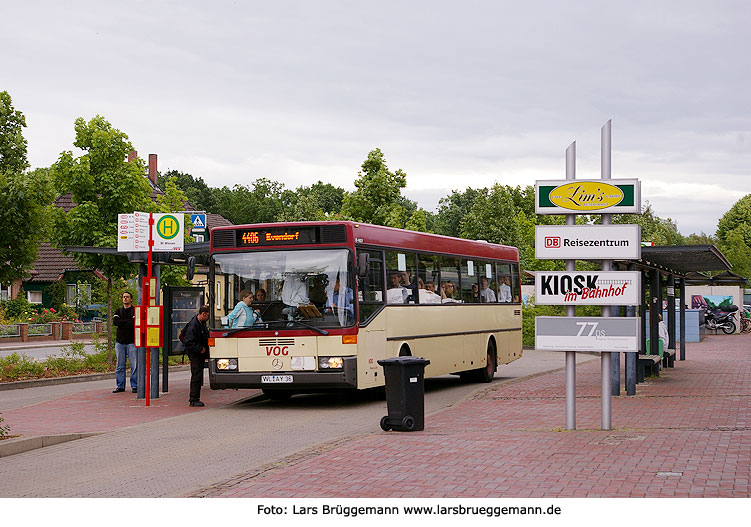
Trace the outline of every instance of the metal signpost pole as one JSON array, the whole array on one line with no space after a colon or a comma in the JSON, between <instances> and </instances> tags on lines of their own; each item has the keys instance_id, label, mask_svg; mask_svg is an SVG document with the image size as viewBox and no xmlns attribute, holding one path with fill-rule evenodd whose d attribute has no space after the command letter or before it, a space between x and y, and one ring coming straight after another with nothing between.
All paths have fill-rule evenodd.
<instances>
[{"instance_id":1,"label":"metal signpost pole","mask_svg":"<svg viewBox=\"0 0 751 527\"><path fill-rule=\"evenodd\" d=\"M566 430L576 430L576 353L573 351L565 351L566 375ZM566 180L574 180L576 177L576 143L575 141L566 149ZM565 260L566 271L575 273L576 269L575 259ZM576 225L576 214L566 214L566 225ZM576 306L566 306L566 317L575 317L576 313Z\"/></svg>"},{"instance_id":2,"label":"metal signpost pole","mask_svg":"<svg viewBox=\"0 0 751 527\"><path fill-rule=\"evenodd\" d=\"M601 352L601 422L603 430L611 430L611 352ZM601 128L601 179L606 180L611 180L611 122L610 120ZM612 267L612 260L603 260L601 267L603 272L611 271ZM611 221L611 214L601 214L601 225L610 225ZM601 309L601 317L608 318L611 314L611 306L603 306ZM618 356L616 353L616 361Z\"/></svg>"},{"instance_id":3,"label":"metal signpost pole","mask_svg":"<svg viewBox=\"0 0 751 527\"><path fill-rule=\"evenodd\" d=\"M144 294L145 298L143 304L142 319L144 322L143 328L147 328L148 312L148 306L150 305L151 293L150 289L151 285L152 275L153 236L153 213L149 213L149 232L148 253L147 274L146 281L144 285ZM148 331L144 333L146 348L145 392L145 406L150 407L150 401L151 359L150 353L151 349L148 344Z\"/></svg>"}]
</instances>

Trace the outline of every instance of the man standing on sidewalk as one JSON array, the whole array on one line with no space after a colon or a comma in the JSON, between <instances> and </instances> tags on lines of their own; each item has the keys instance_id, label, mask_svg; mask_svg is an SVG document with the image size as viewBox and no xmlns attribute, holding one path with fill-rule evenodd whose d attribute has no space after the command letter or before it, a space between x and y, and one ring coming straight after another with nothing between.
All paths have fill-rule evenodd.
<instances>
[{"instance_id":1,"label":"man standing on sidewalk","mask_svg":"<svg viewBox=\"0 0 751 527\"><path fill-rule=\"evenodd\" d=\"M209 333L206 324L209 318L210 308L207 304L200 308L198 313L188 324L185 330L184 346L190 360L191 373L189 403L191 407L201 407L206 406L200 400L200 393L203 376L204 365L205 361L208 356L208 341Z\"/></svg>"},{"instance_id":2,"label":"man standing on sidewalk","mask_svg":"<svg viewBox=\"0 0 751 527\"><path fill-rule=\"evenodd\" d=\"M118 309L113 316L113 323L117 328L115 348L117 361L115 373L116 379L116 388L112 393L125 392L125 377L126 357L129 359L131 371L130 384L133 393L137 393L137 360L135 344L134 327L134 308L132 304L132 296L130 292L125 291L122 296L123 307Z\"/></svg>"}]
</instances>

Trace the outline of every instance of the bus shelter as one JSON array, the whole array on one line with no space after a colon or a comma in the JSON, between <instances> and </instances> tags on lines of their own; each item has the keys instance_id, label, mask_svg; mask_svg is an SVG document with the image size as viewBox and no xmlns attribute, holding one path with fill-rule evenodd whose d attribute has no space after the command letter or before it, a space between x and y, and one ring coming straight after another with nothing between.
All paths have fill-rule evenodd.
<instances>
[{"instance_id":1,"label":"bus shelter","mask_svg":"<svg viewBox=\"0 0 751 527\"><path fill-rule=\"evenodd\" d=\"M678 351L676 355L679 360L685 360L686 350L686 310L687 306L686 289L687 277L694 276L699 272L716 271L730 271L731 265L718 248L713 245L683 245L679 246L660 246L642 247L640 259L613 262L618 268L624 270L639 270L642 274L641 306L625 308L628 316L635 316L638 308L641 319L641 354L647 353L647 318L649 322L649 334L656 337L658 333L659 318L663 310L663 299L667 300L667 322L669 341L666 348ZM635 395L637 354L627 353L626 358L625 382L627 395ZM620 360L613 360L611 375L613 395L620 395ZM649 354L657 355L659 348L659 338L651 338ZM679 335L677 339L680 343L679 350L676 350L676 299L678 299Z\"/></svg>"}]
</instances>

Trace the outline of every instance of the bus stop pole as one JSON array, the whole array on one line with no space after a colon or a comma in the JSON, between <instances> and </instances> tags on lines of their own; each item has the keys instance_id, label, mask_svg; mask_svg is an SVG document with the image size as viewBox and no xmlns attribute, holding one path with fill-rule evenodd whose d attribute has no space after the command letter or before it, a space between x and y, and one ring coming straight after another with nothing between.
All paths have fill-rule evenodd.
<instances>
[{"instance_id":1,"label":"bus stop pole","mask_svg":"<svg viewBox=\"0 0 751 527\"><path fill-rule=\"evenodd\" d=\"M680 309L679 313L680 337L680 351L679 360L685 360L686 344L686 299L685 278L681 277L679 280L680 294Z\"/></svg>"},{"instance_id":2,"label":"bus stop pole","mask_svg":"<svg viewBox=\"0 0 751 527\"><path fill-rule=\"evenodd\" d=\"M610 430L612 421L611 416L611 394L613 389L611 386L611 368L612 356L616 355L616 360L619 360L617 354L611 354L610 352L601 352L601 425L603 430ZM611 120L608 120L601 129L601 179L606 181L611 179ZM601 266L602 272L608 272L612 270L612 260L603 260ZM611 316L611 306L603 306L601 309L601 317L608 318ZM603 226L611 224L611 214L601 214L601 223Z\"/></svg>"},{"instance_id":3,"label":"bus stop pole","mask_svg":"<svg viewBox=\"0 0 751 527\"><path fill-rule=\"evenodd\" d=\"M566 430L576 430L576 352L572 351L565 351L566 373ZM574 180L576 177L576 142L574 141L566 150L566 180ZM566 260L565 264L567 272L574 272L576 268L575 260ZM566 214L566 225L576 225L576 216L573 214ZM576 313L576 306L566 306L565 308L567 317L574 317Z\"/></svg>"},{"instance_id":4,"label":"bus stop pole","mask_svg":"<svg viewBox=\"0 0 751 527\"><path fill-rule=\"evenodd\" d=\"M637 357L638 353L625 353L625 387L627 396L633 396L636 392L636 381L637 371L636 373ZM628 306L627 311L627 316L631 317L636 316L636 306ZM634 271L636 266L630 263L627 270ZM643 286L641 288L642 294L641 296L643 305Z\"/></svg>"}]
</instances>

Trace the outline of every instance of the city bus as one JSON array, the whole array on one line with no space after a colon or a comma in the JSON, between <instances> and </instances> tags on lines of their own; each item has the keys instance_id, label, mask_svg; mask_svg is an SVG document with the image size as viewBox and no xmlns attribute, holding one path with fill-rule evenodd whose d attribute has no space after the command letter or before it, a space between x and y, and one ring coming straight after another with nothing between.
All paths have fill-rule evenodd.
<instances>
[{"instance_id":1,"label":"city bus","mask_svg":"<svg viewBox=\"0 0 751 527\"><path fill-rule=\"evenodd\" d=\"M349 221L260 224L213 228L210 233L209 289L211 306L209 376L211 389L259 388L271 398L285 398L297 393L344 389L365 389L384 385L383 370L377 360L409 355L429 359L425 377L455 374L476 382L491 382L499 364L506 364L522 356L522 315L518 248ZM247 306L253 311L238 325L235 315Z\"/></svg>"}]
</instances>

